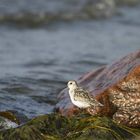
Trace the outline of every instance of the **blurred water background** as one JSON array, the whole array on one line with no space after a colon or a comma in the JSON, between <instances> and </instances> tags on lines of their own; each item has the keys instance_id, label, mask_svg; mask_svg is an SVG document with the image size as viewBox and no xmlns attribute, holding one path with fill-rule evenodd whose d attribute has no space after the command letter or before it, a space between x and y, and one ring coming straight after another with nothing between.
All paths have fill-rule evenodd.
<instances>
[{"instance_id":1,"label":"blurred water background","mask_svg":"<svg viewBox=\"0 0 140 140\"><path fill-rule=\"evenodd\" d=\"M26 117L31 117L52 112L54 106L57 101L57 96L60 90L64 88L68 80L76 79L85 73L101 66L109 63L133 51L140 49L140 6L130 7L121 7L117 9L117 14L107 19L99 19L97 20L89 18L85 20L81 19L66 21L56 21L47 25L48 22L41 22L41 25L34 27L31 18L35 19L37 20L49 13L62 13L78 11L86 2L83 0L78 0L76 5L74 1L62 0L40 0L1 0L0 3L0 110L15 110L28 116ZM31 24L26 24L26 20ZM31 17L26 19L27 15Z\"/></svg>"}]
</instances>

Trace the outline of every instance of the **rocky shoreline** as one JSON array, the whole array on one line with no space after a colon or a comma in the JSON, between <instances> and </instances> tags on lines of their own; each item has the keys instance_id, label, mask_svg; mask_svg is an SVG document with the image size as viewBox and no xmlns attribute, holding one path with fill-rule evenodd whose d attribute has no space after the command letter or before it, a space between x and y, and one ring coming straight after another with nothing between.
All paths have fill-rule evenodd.
<instances>
[{"instance_id":1,"label":"rocky shoreline","mask_svg":"<svg viewBox=\"0 0 140 140\"><path fill-rule=\"evenodd\" d=\"M80 78L77 82L84 88L90 91L91 95L95 97L96 99L104 105L104 108L103 108L96 113L99 115L104 116L108 116L112 118L119 123L129 126L134 127L140 127L140 83L139 79L140 65L140 51L134 53L132 53L114 63L110 65L105 66L94 71L92 71L88 73L81 77ZM70 116L74 114L79 111L71 102L69 98L68 91L66 87L60 94L58 98L59 101L56 107L63 115Z\"/></svg>"},{"instance_id":2,"label":"rocky shoreline","mask_svg":"<svg viewBox=\"0 0 140 140\"><path fill-rule=\"evenodd\" d=\"M137 51L126 56L121 59L113 64L102 67L95 71L92 71L79 78L78 83L83 87L89 90L94 97L104 105L103 111L102 109L95 115L92 114L92 109L88 113L88 110L81 110L72 105L70 101L69 96L66 88L60 93L58 99L60 100L56 106L56 112L51 114L39 116L28 121L23 123L23 122L20 118L16 117L14 112L1 112L0 115L1 116L0 121L1 127L0 136L0 140L37 140L57 140L61 139L72 140L74 139L79 140L94 139L99 140L103 139L106 140L111 139L118 140L122 139L127 140L134 139L139 139L140 133L140 119L140 93L139 95L140 85L139 77L140 69L140 51Z\"/></svg>"}]
</instances>

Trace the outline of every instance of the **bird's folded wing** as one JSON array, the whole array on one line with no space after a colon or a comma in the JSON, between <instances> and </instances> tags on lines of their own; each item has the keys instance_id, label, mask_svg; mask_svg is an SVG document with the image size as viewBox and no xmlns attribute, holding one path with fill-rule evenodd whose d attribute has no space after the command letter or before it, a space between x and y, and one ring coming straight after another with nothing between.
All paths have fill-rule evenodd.
<instances>
[{"instance_id":1,"label":"bird's folded wing","mask_svg":"<svg viewBox=\"0 0 140 140\"><path fill-rule=\"evenodd\" d=\"M93 97L89 95L89 92L81 88L78 88L74 90L76 91L73 92L75 92L74 96L74 100L77 101L77 100L80 101L87 102L91 104L91 105L98 106L104 106Z\"/></svg>"},{"instance_id":2,"label":"bird's folded wing","mask_svg":"<svg viewBox=\"0 0 140 140\"><path fill-rule=\"evenodd\" d=\"M76 100L81 101L85 101L85 102L89 101L90 98L89 95L88 91L85 90L81 88L79 88L75 89L74 93L75 92L74 96L74 100L75 100L78 101Z\"/></svg>"}]
</instances>

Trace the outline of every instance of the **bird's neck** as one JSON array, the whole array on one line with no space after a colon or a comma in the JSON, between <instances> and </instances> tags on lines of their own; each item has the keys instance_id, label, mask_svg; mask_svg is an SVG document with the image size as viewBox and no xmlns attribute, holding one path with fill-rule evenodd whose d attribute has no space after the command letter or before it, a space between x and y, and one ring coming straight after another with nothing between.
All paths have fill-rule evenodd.
<instances>
[{"instance_id":1,"label":"bird's neck","mask_svg":"<svg viewBox=\"0 0 140 140\"><path fill-rule=\"evenodd\" d=\"M77 87L76 86L74 87L69 89L70 92L74 92L74 91Z\"/></svg>"},{"instance_id":2,"label":"bird's neck","mask_svg":"<svg viewBox=\"0 0 140 140\"><path fill-rule=\"evenodd\" d=\"M75 89L78 87L73 87L69 89L70 98L71 97L73 97L75 93Z\"/></svg>"},{"instance_id":3,"label":"bird's neck","mask_svg":"<svg viewBox=\"0 0 140 140\"><path fill-rule=\"evenodd\" d=\"M74 89L69 89L69 93L74 94Z\"/></svg>"},{"instance_id":4,"label":"bird's neck","mask_svg":"<svg viewBox=\"0 0 140 140\"><path fill-rule=\"evenodd\" d=\"M74 89L69 89L69 95L72 102L74 102L74 93L75 95Z\"/></svg>"}]
</instances>

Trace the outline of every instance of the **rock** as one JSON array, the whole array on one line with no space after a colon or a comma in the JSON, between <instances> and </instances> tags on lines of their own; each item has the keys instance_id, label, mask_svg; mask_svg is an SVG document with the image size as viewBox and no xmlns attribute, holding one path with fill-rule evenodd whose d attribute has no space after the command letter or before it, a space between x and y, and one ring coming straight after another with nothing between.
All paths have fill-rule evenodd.
<instances>
[{"instance_id":1,"label":"rock","mask_svg":"<svg viewBox=\"0 0 140 140\"><path fill-rule=\"evenodd\" d=\"M0 116L0 131L3 130L13 128L18 127L18 124L10 120Z\"/></svg>"},{"instance_id":2,"label":"rock","mask_svg":"<svg viewBox=\"0 0 140 140\"><path fill-rule=\"evenodd\" d=\"M0 116L9 120L19 125L23 124L28 121L30 120L26 117L28 116L26 116L22 113L17 112L19 111L11 110L5 110L7 111L2 111L0 112Z\"/></svg>"},{"instance_id":3,"label":"rock","mask_svg":"<svg viewBox=\"0 0 140 140\"><path fill-rule=\"evenodd\" d=\"M90 91L91 95L93 96L100 102L104 105L103 109L100 109L97 114L103 116L107 116L111 117L116 121L119 123L129 126L134 127L140 127L140 51L137 51L126 56L114 63L110 65L105 66L98 69L90 72L80 77L77 81L79 85L86 89ZM72 115L80 111L79 110L79 109L74 106L71 102L68 94L68 90L66 87L59 95L58 99L59 101L56 106L56 110L60 112L64 115ZM92 110L90 112L92 115Z\"/></svg>"},{"instance_id":4,"label":"rock","mask_svg":"<svg viewBox=\"0 0 140 140\"><path fill-rule=\"evenodd\" d=\"M13 111L12 113L9 109L9 111L2 111L0 112L0 116L9 120L13 122L14 122L19 125L20 123L19 119L13 114Z\"/></svg>"},{"instance_id":5,"label":"rock","mask_svg":"<svg viewBox=\"0 0 140 140\"><path fill-rule=\"evenodd\" d=\"M0 130L8 129L13 128L15 128L22 124L23 124L28 121L30 120L23 114L13 110L8 110L6 111L1 111L0 114Z\"/></svg>"},{"instance_id":6,"label":"rock","mask_svg":"<svg viewBox=\"0 0 140 140\"><path fill-rule=\"evenodd\" d=\"M10 111L4 111L0 112L0 130L8 129L18 127L21 121L19 119L13 112L9 110Z\"/></svg>"}]
</instances>

